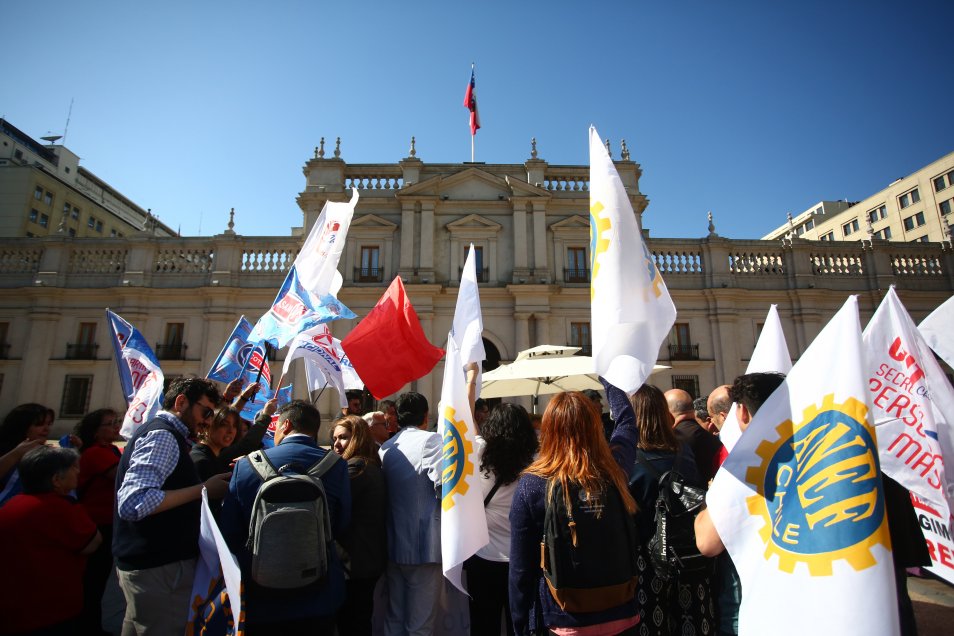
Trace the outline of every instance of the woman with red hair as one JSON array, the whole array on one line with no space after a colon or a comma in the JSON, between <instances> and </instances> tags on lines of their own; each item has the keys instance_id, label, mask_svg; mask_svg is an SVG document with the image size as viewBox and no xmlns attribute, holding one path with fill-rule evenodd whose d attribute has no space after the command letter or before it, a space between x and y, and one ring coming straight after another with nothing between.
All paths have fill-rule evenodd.
<instances>
[{"instance_id":1,"label":"woman with red hair","mask_svg":"<svg viewBox=\"0 0 954 636\"><path fill-rule=\"evenodd\" d=\"M550 632L563 636L583 636L634 633L639 620L635 602L635 567L636 534L633 519L637 507L628 489L628 472L634 461L638 435L631 406L625 393L603 380L606 394L616 426L608 444L605 437L599 411L594 402L579 392L560 393L550 400L542 420L539 457L524 472L517 486L510 513L511 541L509 586L514 632L519 635ZM562 506L571 513L567 530L576 542L578 529L580 544L597 545L596 551L611 546L621 546L620 550L608 557L618 561L630 561L631 582L615 588L616 594L593 594L586 611L576 611L551 591L541 566L541 545L548 506ZM596 568L608 567L610 563L597 563Z\"/></svg>"}]
</instances>

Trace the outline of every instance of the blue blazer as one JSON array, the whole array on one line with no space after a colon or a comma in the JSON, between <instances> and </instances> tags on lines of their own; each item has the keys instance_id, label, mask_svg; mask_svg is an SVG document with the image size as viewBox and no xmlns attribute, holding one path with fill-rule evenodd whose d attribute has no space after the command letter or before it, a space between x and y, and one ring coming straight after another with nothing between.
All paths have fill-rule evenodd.
<instances>
[{"instance_id":1,"label":"blue blazer","mask_svg":"<svg viewBox=\"0 0 954 636\"><path fill-rule=\"evenodd\" d=\"M246 585L246 615L256 622L272 622L290 619L334 615L344 600L344 573L337 555L332 551L328 581L320 587L310 586L294 592L284 591L279 595L256 594L254 587ZM232 552L236 555L244 575L249 571L251 556L246 546L253 502L262 482L244 457L235 466L228 493L224 500L220 517L221 530ZM321 479L328 499L333 535L338 539L351 522L351 496L347 462L342 460L336 463ZM305 435L293 435L282 440L280 444L264 452L275 468L294 462L306 469L330 452L318 447L314 439Z\"/></svg>"}]
</instances>

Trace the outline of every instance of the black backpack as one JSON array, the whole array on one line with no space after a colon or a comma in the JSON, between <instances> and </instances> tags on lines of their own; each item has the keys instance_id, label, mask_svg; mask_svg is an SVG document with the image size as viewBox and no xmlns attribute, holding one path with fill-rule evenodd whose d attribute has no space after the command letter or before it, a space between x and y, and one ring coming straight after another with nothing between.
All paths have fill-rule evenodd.
<instances>
[{"instance_id":1,"label":"black backpack","mask_svg":"<svg viewBox=\"0 0 954 636\"><path fill-rule=\"evenodd\" d=\"M661 474L638 449L637 461L646 467L658 480L659 490L655 505L655 531L648 543L648 554L658 578L669 581L680 573L705 571L711 565L711 559L702 555L696 545L694 522L704 503L706 490L690 484L677 470L673 469Z\"/></svg>"},{"instance_id":2,"label":"black backpack","mask_svg":"<svg viewBox=\"0 0 954 636\"><path fill-rule=\"evenodd\" d=\"M585 491L574 485L570 486L571 510L566 507L563 488L559 481L554 482L548 498L544 520L544 534L541 544L541 567L552 596L562 610L573 613L603 611L635 599L638 574L636 562L637 533L633 516L628 513L616 488L610 484L596 497L588 497Z\"/></svg>"}]
</instances>

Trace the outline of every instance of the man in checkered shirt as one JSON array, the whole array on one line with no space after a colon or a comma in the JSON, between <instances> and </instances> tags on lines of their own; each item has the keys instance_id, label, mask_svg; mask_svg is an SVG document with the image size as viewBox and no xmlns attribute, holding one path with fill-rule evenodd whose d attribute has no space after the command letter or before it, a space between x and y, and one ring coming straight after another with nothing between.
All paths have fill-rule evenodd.
<instances>
[{"instance_id":1,"label":"man in checkered shirt","mask_svg":"<svg viewBox=\"0 0 954 636\"><path fill-rule=\"evenodd\" d=\"M163 410L133 433L122 456L116 476L118 489L114 521L113 553L116 558L119 579L127 604L122 635L182 634L187 620L198 547L202 487L208 488L210 499L221 499L227 492L230 473L215 475L203 484L199 479L189 453L196 426L202 422L210 423L220 399L216 386L208 380L197 378L182 378L174 381L166 391Z\"/></svg>"}]
</instances>

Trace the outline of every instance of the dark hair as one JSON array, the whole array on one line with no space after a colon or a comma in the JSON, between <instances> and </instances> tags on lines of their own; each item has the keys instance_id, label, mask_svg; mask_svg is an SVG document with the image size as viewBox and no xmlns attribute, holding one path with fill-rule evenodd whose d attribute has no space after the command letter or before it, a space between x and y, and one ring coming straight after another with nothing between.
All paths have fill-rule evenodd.
<instances>
[{"instance_id":1,"label":"dark hair","mask_svg":"<svg viewBox=\"0 0 954 636\"><path fill-rule=\"evenodd\" d=\"M75 449L52 446L42 445L25 453L18 465L18 470L24 494L41 494L53 491L53 478L64 473L75 465L79 459L79 454Z\"/></svg>"},{"instance_id":2,"label":"dark hair","mask_svg":"<svg viewBox=\"0 0 954 636\"><path fill-rule=\"evenodd\" d=\"M396 407L396 403L392 400L387 399L385 400L381 400L378 405L379 410L386 413L388 407Z\"/></svg>"},{"instance_id":3,"label":"dark hair","mask_svg":"<svg viewBox=\"0 0 954 636\"><path fill-rule=\"evenodd\" d=\"M356 389L350 389L345 391L346 399L349 401L354 399L358 399L363 401L363 391Z\"/></svg>"},{"instance_id":4,"label":"dark hair","mask_svg":"<svg viewBox=\"0 0 954 636\"><path fill-rule=\"evenodd\" d=\"M709 419L709 415L707 405L707 398L703 397L694 399L693 406L696 419L701 420L705 420Z\"/></svg>"},{"instance_id":5,"label":"dark hair","mask_svg":"<svg viewBox=\"0 0 954 636\"><path fill-rule=\"evenodd\" d=\"M395 405L399 427L403 428L409 426L418 427L422 424L429 409L427 399L419 393L415 392L407 392L400 395L397 400Z\"/></svg>"},{"instance_id":6,"label":"dark hair","mask_svg":"<svg viewBox=\"0 0 954 636\"><path fill-rule=\"evenodd\" d=\"M227 425L229 418L235 417L236 437L239 434L241 425L241 415L240 411L230 406L221 406L215 410L212 422L207 427L203 424L199 426L198 434L203 443L208 442L208 436L214 431Z\"/></svg>"},{"instance_id":7,"label":"dark hair","mask_svg":"<svg viewBox=\"0 0 954 636\"><path fill-rule=\"evenodd\" d=\"M475 399L474 408L475 412L479 410L485 409L489 410L489 406L488 401L482 398Z\"/></svg>"},{"instance_id":8,"label":"dark hair","mask_svg":"<svg viewBox=\"0 0 954 636\"><path fill-rule=\"evenodd\" d=\"M317 435L321 422L320 413L313 405L306 401L302 400L293 400L282 407L278 412L279 417L277 422L280 424L289 421L293 430L297 432L313 436Z\"/></svg>"},{"instance_id":9,"label":"dark hair","mask_svg":"<svg viewBox=\"0 0 954 636\"><path fill-rule=\"evenodd\" d=\"M634 411L635 423L639 431L639 438L638 447L644 450L675 451L680 447L673 429L674 418L671 413L666 399L661 390L652 385L644 384L631 396L630 401Z\"/></svg>"},{"instance_id":10,"label":"dark hair","mask_svg":"<svg viewBox=\"0 0 954 636\"><path fill-rule=\"evenodd\" d=\"M486 444L481 458L480 469L488 478L492 472L500 485L506 485L516 481L522 471L532 462L538 447L538 441L526 410L520 405L509 403L502 403L493 409L481 426L481 435Z\"/></svg>"},{"instance_id":11,"label":"dark hair","mask_svg":"<svg viewBox=\"0 0 954 636\"><path fill-rule=\"evenodd\" d=\"M14 407L7 415L0 426L0 455L5 454L24 441L29 428L42 422L52 411L45 406L35 403L26 403Z\"/></svg>"},{"instance_id":12,"label":"dark hair","mask_svg":"<svg viewBox=\"0 0 954 636\"><path fill-rule=\"evenodd\" d=\"M217 406L222 401L218 389L214 383L204 378L192 377L184 377L173 380L166 391L163 407L166 411L174 408L175 401L178 395L185 395L190 405L197 403L203 395L209 399L213 406Z\"/></svg>"},{"instance_id":13,"label":"dark hair","mask_svg":"<svg viewBox=\"0 0 954 636\"><path fill-rule=\"evenodd\" d=\"M729 397L734 402L743 404L753 417L766 399L784 382L785 376L779 373L754 373L737 376L729 390Z\"/></svg>"},{"instance_id":14,"label":"dark hair","mask_svg":"<svg viewBox=\"0 0 954 636\"><path fill-rule=\"evenodd\" d=\"M88 449L93 445L96 433L102 424L103 420L106 416L111 415L118 417L118 412L110 408L101 408L86 414L74 427L74 434L81 440L83 450Z\"/></svg>"},{"instance_id":15,"label":"dark hair","mask_svg":"<svg viewBox=\"0 0 954 636\"><path fill-rule=\"evenodd\" d=\"M581 392L588 398L601 406L602 406L602 398L597 390L591 389L586 389Z\"/></svg>"}]
</instances>

